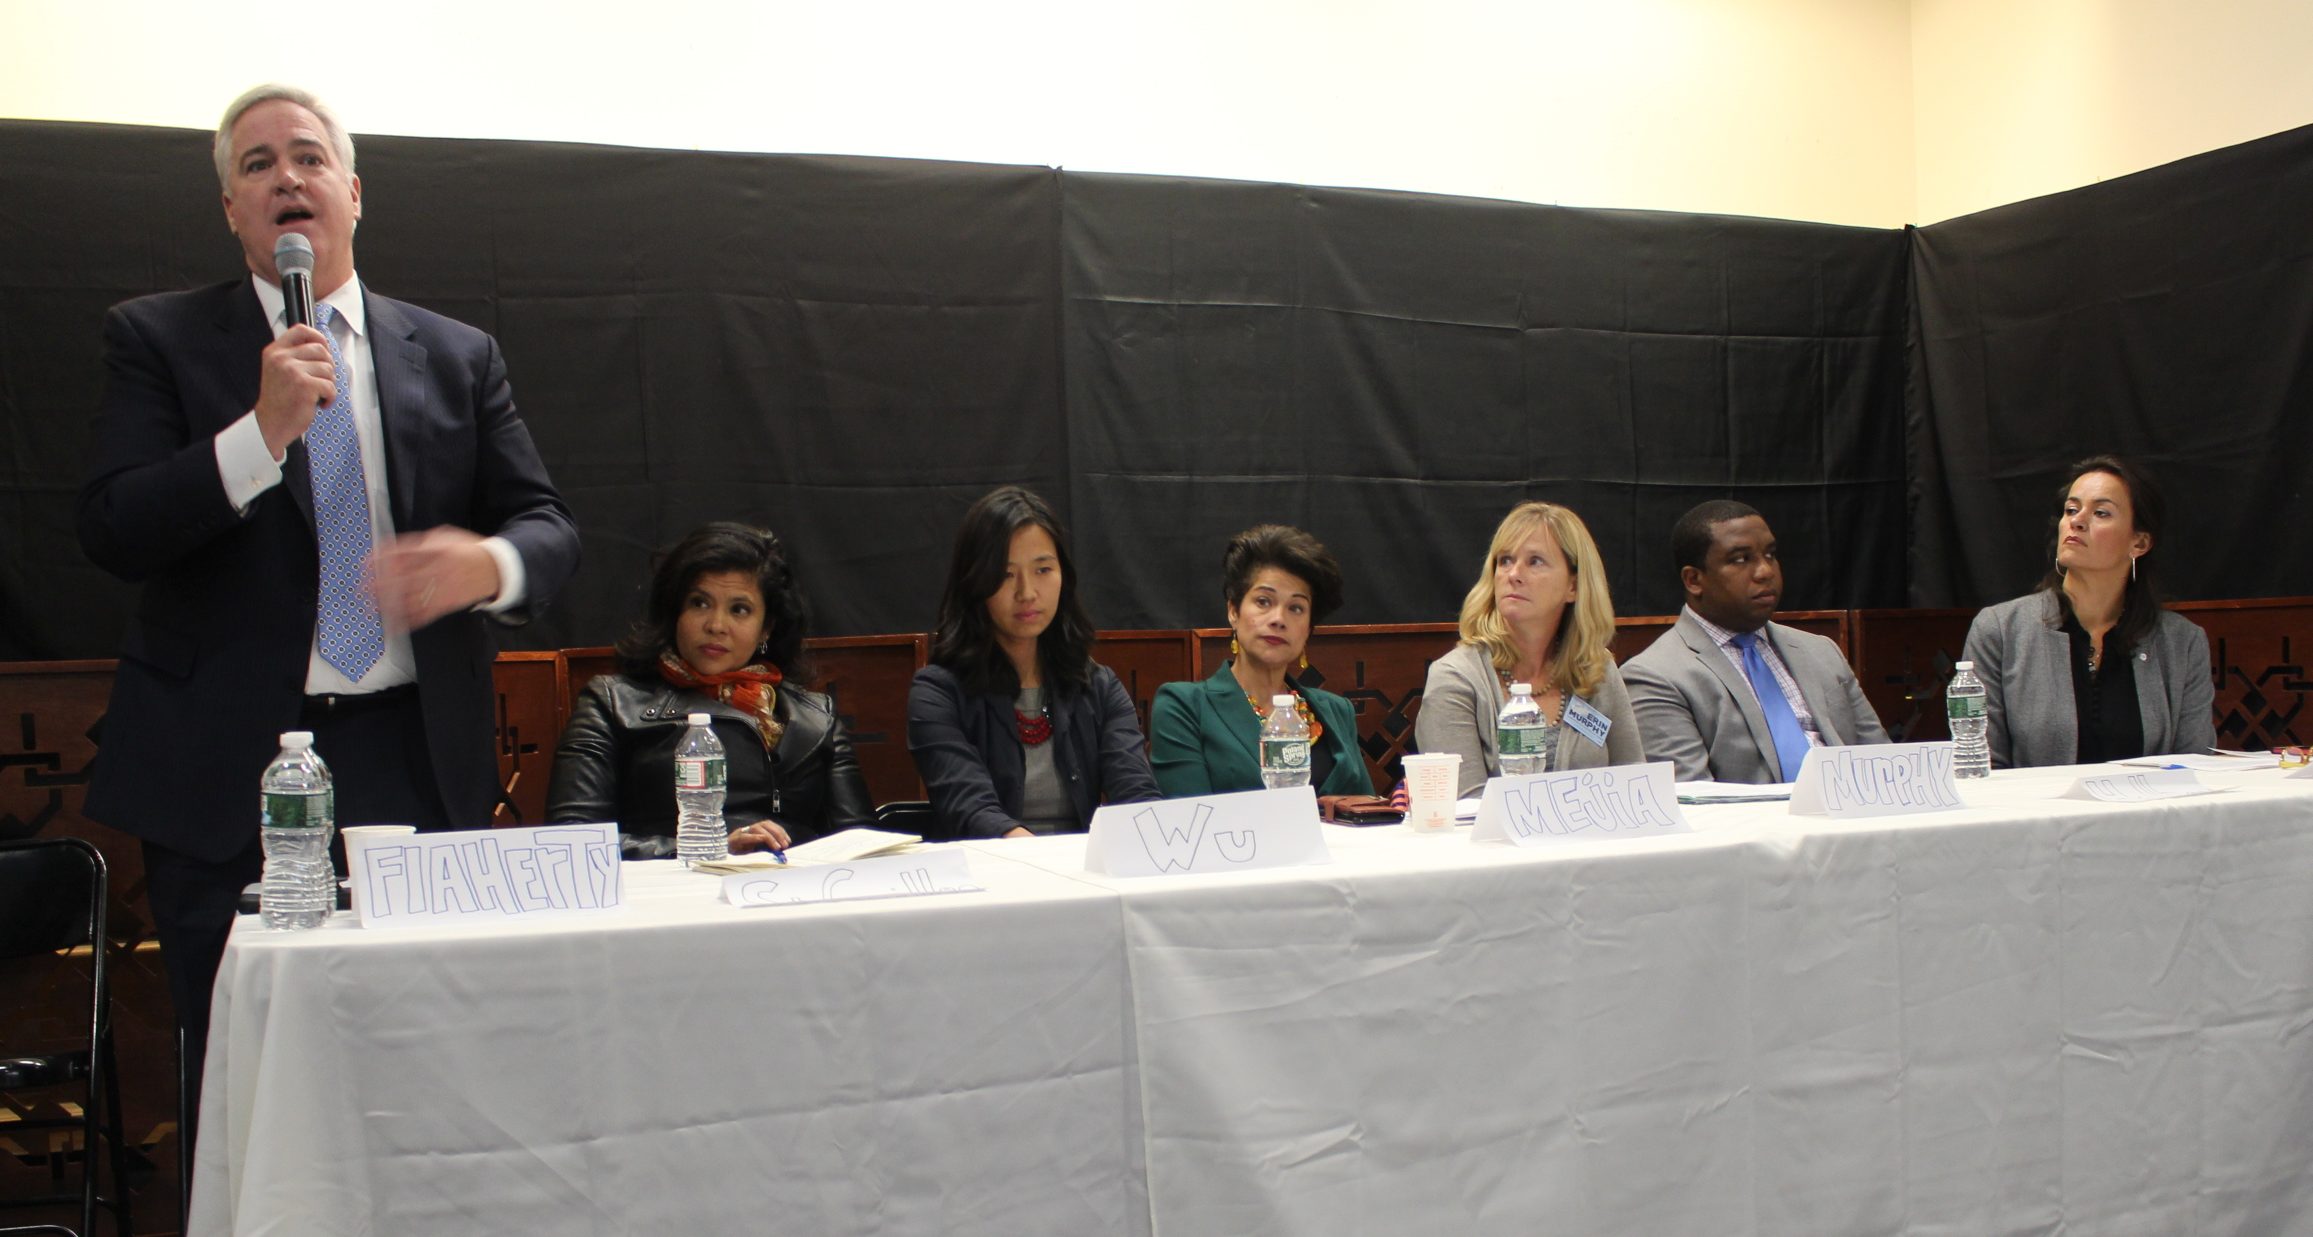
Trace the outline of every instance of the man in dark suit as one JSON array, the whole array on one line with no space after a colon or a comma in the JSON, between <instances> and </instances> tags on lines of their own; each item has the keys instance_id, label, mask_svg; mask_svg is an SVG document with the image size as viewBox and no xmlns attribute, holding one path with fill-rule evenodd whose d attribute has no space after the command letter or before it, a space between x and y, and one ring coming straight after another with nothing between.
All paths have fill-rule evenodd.
<instances>
[{"instance_id":1,"label":"man in dark suit","mask_svg":"<svg viewBox=\"0 0 2313 1237\"><path fill-rule=\"evenodd\" d=\"M1809 746L1887 742L1887 736L1835 642L1770 621L1783 589L1778 544L1762 515L1744 503L1717 499L1692 508L1673 528L1672 546L1688 601L1675 625L1621 668L1649 759L1672 761L1681 781L1771 783L1794 781Z\"/></svg>"},{"instance_id":2,"label":"man in dark suit","mask_svg":"<svg viewBox=\"0 0 2313 1237\"><path fill-rule=\"evenodd\" d=\"M355 274L352 241L362 202L350 138L324 104L293 87L254 89L228 108L214 145L224 210L250 273L223 285L139 298L114 307L105 318L105 382L78 519L83 549L99 566L142 586L101 730L87 813L144 839L150 901L194 1069L207 1027L209 992L241 889L259 875L258 781L284 730L309 729L335 777L337 823L402 822L433 828L486 826L500 794L492 742L491 620L518 623L569 579L579 555L575 527L514 407L496 343L476 329L366 291ZM315 325L287 326L273 257L278 238L300 232L314 251Z\"/></svg>"}]
</instances>

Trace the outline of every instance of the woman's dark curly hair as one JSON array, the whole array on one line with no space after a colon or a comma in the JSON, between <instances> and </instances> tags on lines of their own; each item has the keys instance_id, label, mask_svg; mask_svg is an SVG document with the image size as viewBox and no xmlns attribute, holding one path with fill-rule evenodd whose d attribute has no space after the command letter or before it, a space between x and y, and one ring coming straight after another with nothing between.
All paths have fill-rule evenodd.
<instances>
[{"instance_id":1,"label":"woman's dark curly hair","mask_svg":"<svg viewBox=\"0 0 2313 1237\"><path fill-rule=\"evenodd\" d=\"M1266 523L1241 532L1231 539L1223 556L1223 597L1232 608L1240 604L1260 569L1274 567L1302 579L1310 589L1311 625L1323 622L1343 601L1343 582L1339 565L1323 544L1311 534L1297 528Z\"/></svg>"},{"instance_id":2,"label":"woman's dark curly hair","mask_svg":"<svg viewBox=\"0 0 2313 1237\"><path fill-rule=\"evenodd\" d=\"M1040 671L1045 684L1067 695L1090 684L1094 630L1080 603L1076 573L1064 528L1048 502L1021 486L1003 486L982 497L967 511L956 538L928 660L953 672L969 692L1010 698L1019 692L1018 673L999 644L987 608L988 599L1004 586L1012 537L1028 526L1042 527L1053 541L1061 573L1061 592L1052 620L1038 640Z\"/></svg>"},{"instance_id":3,"label":"woman's dark curly hair","mask_svg":"<svg viewBox=\"0 0 2313 1237\"><path fill-rule=\"evenodd\" d=\"M655 555L646 614L616 647L622 670L630 674L655 678L660 653L676 648L676 626L684 603L701 576L735 571L752 577L763 597L764 651L755 660L777 665L790 682L805 682L809 673L804 648L809 622L807 604L795 584L783 545L772 532L734 522L720 521L703 525Z\"/></svg>"}]
</instances>

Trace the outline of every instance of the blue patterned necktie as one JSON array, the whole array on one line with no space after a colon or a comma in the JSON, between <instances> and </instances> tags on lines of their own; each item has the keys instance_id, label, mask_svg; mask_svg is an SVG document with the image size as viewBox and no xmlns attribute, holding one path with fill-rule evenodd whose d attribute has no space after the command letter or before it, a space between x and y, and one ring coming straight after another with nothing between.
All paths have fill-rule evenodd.
<instances>
[{"instance_id":1,"label":"blue patterned necktie","mask_svg":"<svg viewBox=\"0 0 2313 1237\"><path fill-rule=\"evenodd\" d=\"M319 550L317 645L323 659L353 682L361 679L384 654L384 632L379 612L363 584L364 565L372 547L372 526L366 479L351 403L349 371L334 331L335 313L329 304L316 305L316 325L325 336L336 375L335 399L316 415L305 436Z\"/></svg>"},{"instance_id":2,"label":"blue patterned necktie","mask_svg":"<svg viewBox=\"0 0 2313 1237\"><path fill-rule=\"evenodd\" d=\"M1759 648L1760 633L1752 632L1735 635L1733 641L1741 651L1744 672L1756 696L1776 748L1785 783L1796 780L1809 743L1790 703Z\"/></svg>"}]
</instances>

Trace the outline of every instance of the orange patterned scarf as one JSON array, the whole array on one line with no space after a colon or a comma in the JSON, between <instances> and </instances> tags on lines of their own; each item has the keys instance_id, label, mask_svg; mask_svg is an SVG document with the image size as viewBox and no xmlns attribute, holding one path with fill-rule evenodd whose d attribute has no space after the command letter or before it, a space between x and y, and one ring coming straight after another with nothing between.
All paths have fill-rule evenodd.
<instances>
[{"instance_id":1,"label":"orange patterned scarf","mask_svg":"<svg viewBox=\"0 0 2313 1237\"><path fill-rule=\"evenodd\" d=\"M671 684L705 692L724 702L751 713L767 753L775 751L783 733L783 724L776 720L777 685L783 681L782 671L774 665L752 664L716 675L701 675L670 648L662 652L658 663L662 677Z\"/></svg>"}]
</instances>

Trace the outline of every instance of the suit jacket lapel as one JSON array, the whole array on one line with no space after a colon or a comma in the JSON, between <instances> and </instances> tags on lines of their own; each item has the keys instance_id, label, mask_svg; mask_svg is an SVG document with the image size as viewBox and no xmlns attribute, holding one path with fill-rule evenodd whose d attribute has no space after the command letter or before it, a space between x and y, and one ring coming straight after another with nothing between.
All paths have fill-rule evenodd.
<instances>
[{"instance_id":1,"label":"suit jacket lapel","mask_svg":"<svg viewBox=\"0 0 2313 1237\"><path fill-rule=\"evenodd\" d=\"M1233 723L1242 717L1236 710L1252 711L1242 686L1234 676L1232 664L1225 662L1204 684L1208 697L1208 705L1219 724L1218 728L1225 736L1221 745L1229 752L1241 757L1249 767L1258 770L1260 766L1257 729L1250 739L1243 727Z\"/></svg>"},{"instance_id":2,"label":"suit jacket lapel","mask_svg":"<svg viewBox=\"0 0 2313 1237\"><path fill-rule=\"evenodd\" d=\"M1794 650L1800 643L1795 640L1787 640L1784 635L1792 630L1771 622L1763 629L1792 678L1808 708L1822 742L1828 746L1837 746L1847 742L1847 736L1839 734L1815 684L1821 682L1823 677L1812 673L1812 666L1803 667L1800 660L1794 657Z\"/></svg>"},{"instance_id":3,"label":"suit jacket lapel","mask_svg":"<svg viewBox=\"0 0 2313 1237\"><path fill-rule=\"evenodd\" d=\"M261 301L245 278L228 286L214 323L226 339L217 355L229 359L229 385L236 398L234 406L245 410L255 408L260 391L261 375L260 353L275 339L272 327L265 319ZM305 445L301 437L288 444L282 464L283 485L309 532L315 529L310 477Z\"/></svg>"},{"instance_id":4,"label":"suit jacket lapel","mask_svg":"<svg viewBox=\"0 0 2313 1237\"><path fill-rule=\"evenodd\" d=\"M1700 626L1682 615L1675 625L1683 641L1698 660L1725 688L1743 718L1754 745L1760 753L1762 762L1780 781L1784 778L1777 747L1747 677L1736 669L1726 654Z\"/></svg>"},{"instance_id":5,"label":"suit jacket lapel","mask_svg":"<svg viewBox=\"0 0 2313 1237\"><path fill-rule=\"evenodd\" d=\"M427 350L417 339L415 325L393 301L369 294L365 286L364 301L384 439L389 499L395 528L403 532L418 532L417 491L429 410L424 379Z\"/></svg>"}]
</instances>

